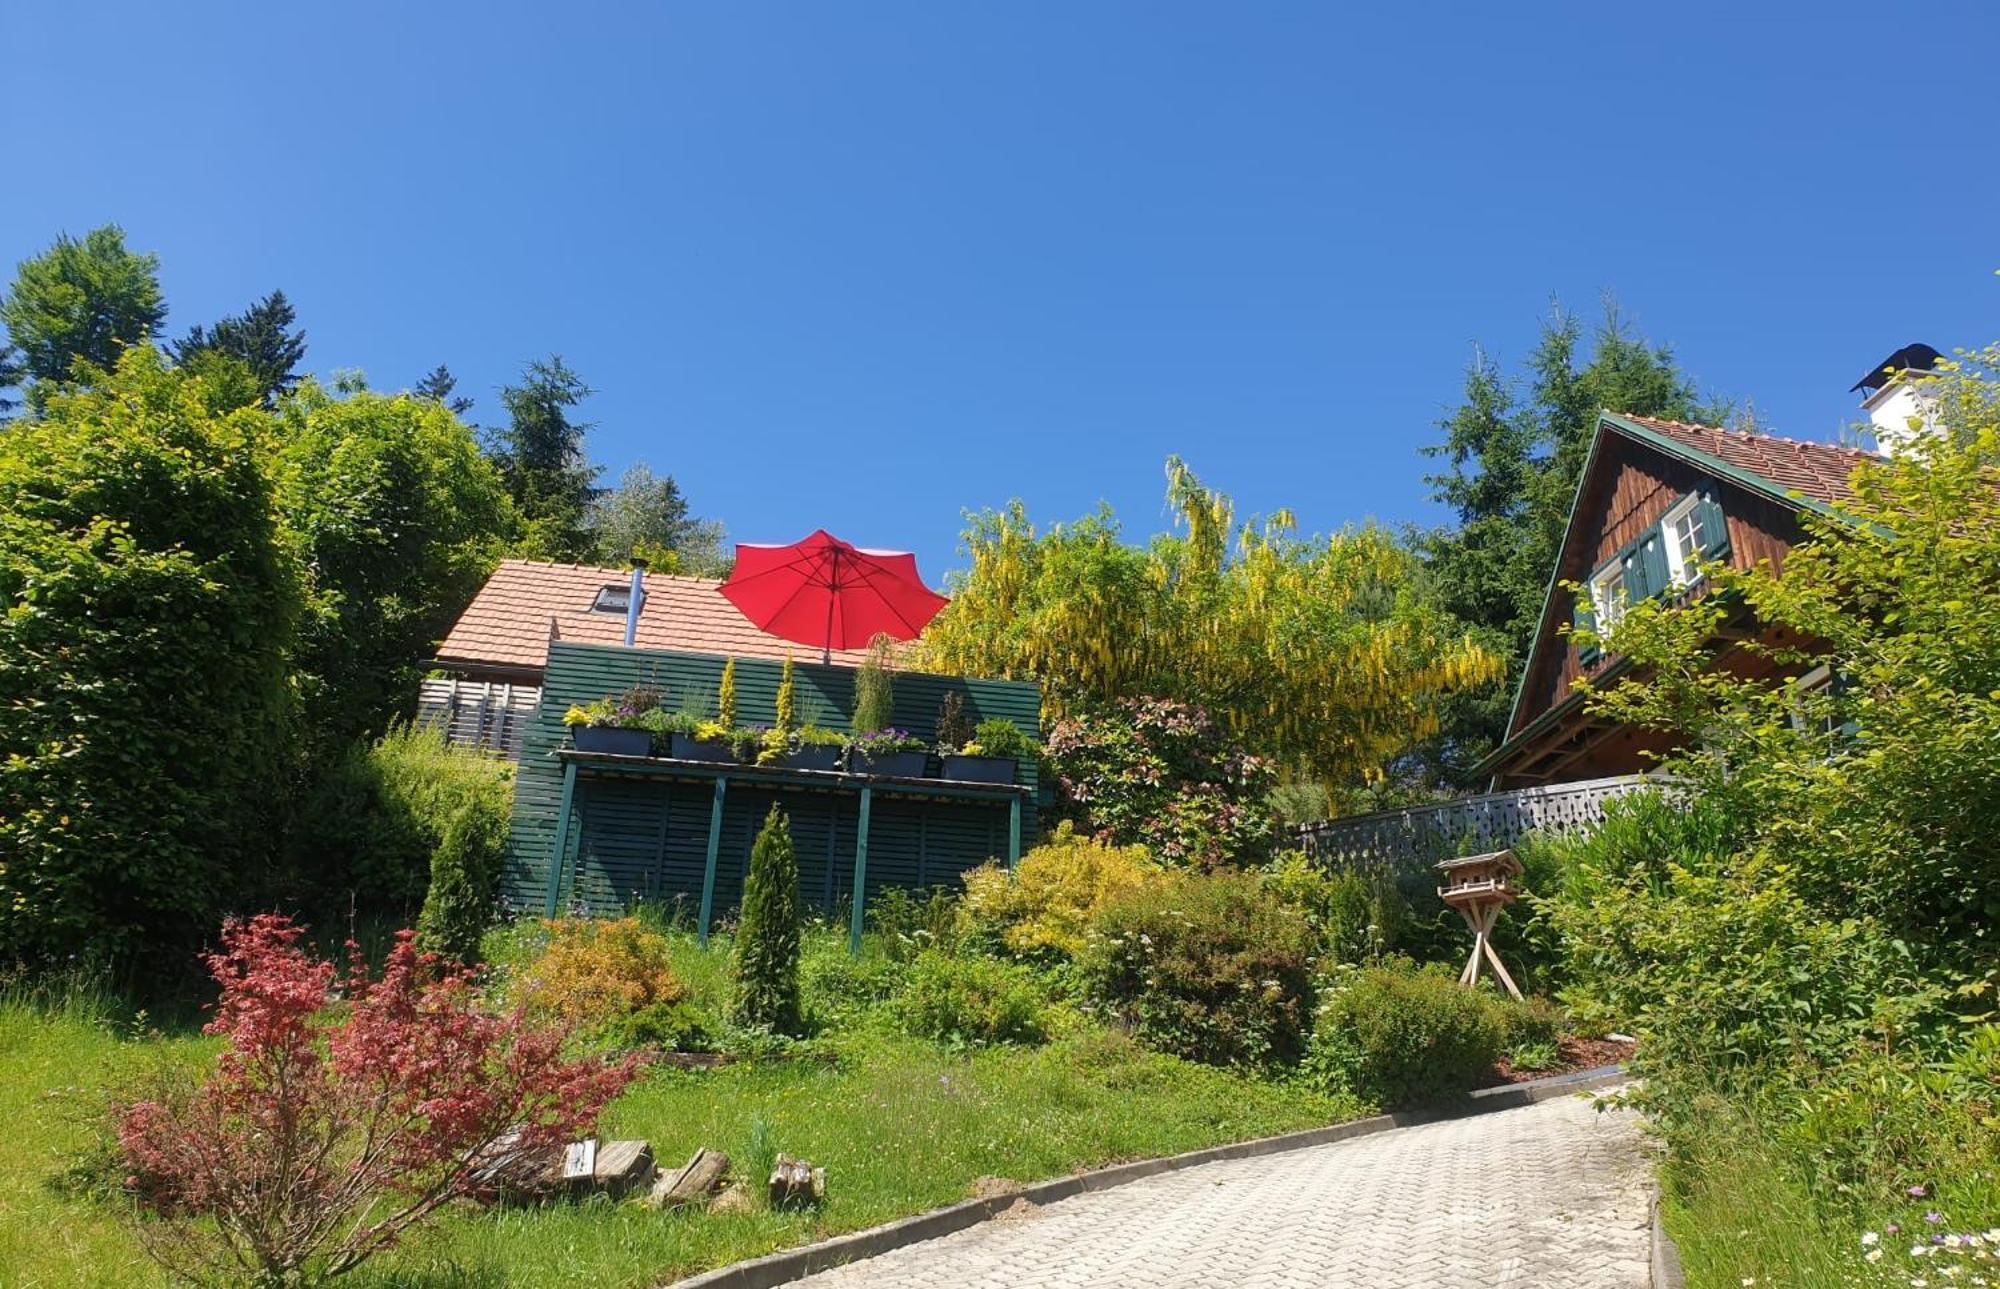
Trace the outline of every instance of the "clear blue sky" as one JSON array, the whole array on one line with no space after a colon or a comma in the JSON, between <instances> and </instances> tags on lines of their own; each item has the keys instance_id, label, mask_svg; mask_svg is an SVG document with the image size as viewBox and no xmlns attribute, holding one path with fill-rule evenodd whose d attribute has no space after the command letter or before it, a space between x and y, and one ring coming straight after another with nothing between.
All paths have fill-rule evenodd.
<instances>
[{"instance_id":1,"label":"clear blue sky","mask_svg":"<svg viewBox=\"0 0 2000 1289\"><path fill-rule=\"evenodd\" d=\"M646 458L745 540L789 540L820 524L861 543L915 549L934 580L953 559L961 509L1023 497L1038 518L1069 518L1108 498L1136 534L1161 526L1162 458L1177 451L1251 511L1291 505L1311 530L1362 518L1434 522L1419 457L1476 341L1510 362L1527 350L1551 293L1589 314L1608 289L1711 390L1751 399L1774 431L1830 439L1854 411L1847 388L1877 357L1918 338L1948 348L2000 338L2000 173L1991 156L2000 108L2000 20L1990 4L1929 5L1922 27L1876 4L1338 6L1320 3L799 3L190 5L13 1L0 10L8 180L0 207L0 261L112 219L162 259L173 334L282 286L300 309L315 372L359 366L377 388L403 387L443 360L493 420L497 390L528 358L559 351L596 389L594 455L613 467Z\"/></svg>"}]
</instances>

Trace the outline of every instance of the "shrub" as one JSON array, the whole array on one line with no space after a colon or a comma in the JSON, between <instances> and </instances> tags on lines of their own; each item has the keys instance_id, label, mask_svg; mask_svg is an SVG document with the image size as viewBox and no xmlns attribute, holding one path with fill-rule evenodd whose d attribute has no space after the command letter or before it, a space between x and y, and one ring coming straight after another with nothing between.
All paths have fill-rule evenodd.
<instances>
[{"instance_id":1,"label":"shrub","mask_svg":"<svg viewBox=\"0 0 2000 1289\"><path fill-rule=\"evenodd\" d=\"M1144 1042L1170 1054L1214 1064L1284 1065L1298 1059L1309 1023L1313 935L1304 917L1269 893L1255 874L1179 874L1132 888L1102 907L1078 966L1081 985L1091 1002L1130 1023Z\"/></svg>"},{"instance_id":2,"label":"shrub","mask_svg":"<svg viewBox=\"0 0 2000 1289\"><path fill-rule=\"evenodd\" d=\"M984 957L956 957L937 951L925 951L912 962L907 980L891 1000L891 1007L903 1029L916 1036L961 1045L1038 1042L1045 1037L1044 999L1032 973L1020 966Z\"/></svg>"},{"instance_id":3,"label":"shrub","mask_svg":"<svg viewBox=\"0 0 2000 1289\"><path fill-rule=\"evenodd\" d=\"M438 728L397 724L379 739L355 744L321 776L306 800L288 849L293 891L314 905L345 908L351 900L362 906L407 911L424 902L425 916L419 925L424 948L468 960L476 953L477 939L493 915L511 815L513 766L502 758L477 750L452 747Z\"/></svg>"},{"instance_id":4,"label":"shrub","mask_svg":"<svg viewBox=\"0 0 2000 1289\"><path fill-rule=\"evenodd\" d=\"M1208 866L1260 862L1268 853L1275 832L1267 797L1275 778L1271 765L1229 741L1203 708L1161 699L1128 699L1060 721L1049 732L1045 754L1061 796L1060 813L1088 832L1120 845L1141 845L1168 866Z\"/></svg>"},{"instance_id":5,"label":"shrub","mask_svg":"<svg viewBox=\"0 0 2000 1289\"><path fill-rule=\"evenodd\" d=\"M801 960L802 1007L818 1026L827 1026L851 1021L891 997L907 977L907 963L877 954L850 955L843 942L817 937Z\"/></svg>"},{"instance_id":6,"label":"shrub","mask_svg":"<svg viewBox=\"0 0 2000 1289\"><path fill-rule=\"evenodd\" d=\"M1446 967L1412 968L1384 966L1337 973L1323 991L1307 1066L1310 1074L1332 1088L1343 1088L1391 1107L1423 1102L1466 1091L1478 1076L1491 1069L1501 1053L1505 1031L1498 1009L1480 993L1459 986Z\"/></svg>"},{"instance_id":7,"label":"shrub","mask_svg":"<svg viewBox=\"0 0 2000 1289\"><path fill-rule=\"evenodd\" d=\"M737 716L736 661L731 657L726 660L720 679L717 702L717 722L727 730L736 728Z\"/></svg>"},{"instance_id":8,"label":"shrub","mask_svg":"<svg viewBox=\"0 0 2000 1289\"><path fill-rule=\"evenodd\" d=\"M786 815L774 804L754 843L745 884L741 916L735 939L736 1017L742 1023L786 1034L797 1033L801 1026L799 967L802 934L797 859Z\"/></svg>"},{"instance_id":9,"label":"shrub","mask_svg":"<svg viewBox=\"0 0 2000 1289\"><path fill-rule=\"evenodd\" d=\"M272 485L260 459L267 419L255 410L218 411L205 384L167 369L155 351L142 346L127 351L116 373L93 388L54 395L40 419L16 420L0 431L0 883L0 958L49 962L84 953L122 959L184 943L269 862L272 807L293 764L286 753L294 712L286 668L301 605L295 570L277 532Z\"/></svg>"},{"instance_id":10,"label":"shrub","mask_svg":"<svg viewBox=\"0 0 2000 1289\"><path fill-rule=\"evenodd\" d=\"M1317 933L1321 954L1339 962L1356 963L1377 959L1397 946L1407 917L1407 908L1395 881L1386 875L1374 875L1345 870L1329 872L1298 850L1281 854L1265 872L1266 884L1279 898L1302 911Z\"/></svg>"},{"instance_id":11,"label":"shrub","mask_svg":"<svg viewBox=\"0 0 2000 1289\"><path fill-rule=\"evenodd\" d=\"M1118 847L1077 835L1065 820L1048 839L1022 857L1013 873L992 862L964 875L966 893L958 908L958 929L972 946L1037 958L1074 958L1083 950L1092 920L1103 905L1144 883L1159 872L1142 847Z\"/></svg>"},{"instance_id":12,"label":"shrub","mask_svg":"<svg viewBox=\"0 0 2000 1289\"><path fill-rule=\"evenodd\" d=\"M636 916L614 920L560 919L547 922L548 942L542 953L523 970L513 999L533 1016L557 1019L575 1028L598 1029L626 1017L658 1007L670 1007L686 999L688 990L671 969L670 943L665 936L646 927Z\"/></svg>"},{"instance_id":13,"label":"shrub","mask_svg":"<svg viewBox=\"0 0 2000 1289\"><path fill-rule=\"evenodd\" d=\"M871 643L866 656L855 677L855 694L851 728L856 735L868 735L888 728L893 718L892 640L885 634L879 634Z\"/></svg>"},{"instance_id":14,"label":"shrub","mask_svg":"<svg viewBox=\"0 0 2000 1289\"><path fill-rule=\"evenodd\" d=\"M948 889L938 886L920 894L898 886L880 892L869 905L868 917L882 941L885 952L892 960L905 961L928 949L951 950L957 941L958 902Z\"/></svg>"},{"instance_id":15,"label":"shrub","mask_svg":"<svg viewBox=\"0 0 2000 1289\"><path fill-rule=\"evenodd\" d=\"M114 1113L120 1147L144 1216L135 1226L146 1251L172 1272L199 1282L235 1282L249 1272L261 1283L292 1284L340 1274L395 1243L446 1204L491 1192L489 1168L542 1160L564 1142L583 1134L637 1072L638 1063L562 1059L565 1031L483 1011L472 974L417 951L411 932L400 934L379 978L371 977L358 952L346 977L300 948L301 930L279 916L225 925L221 950L206 957L222 992L208 1031L225 1039L215 1069L198 1087L163 1072L146 1095L124 1102ZM343 1006L330 1012L337 982Z\"/></svg>"}]
</instances>

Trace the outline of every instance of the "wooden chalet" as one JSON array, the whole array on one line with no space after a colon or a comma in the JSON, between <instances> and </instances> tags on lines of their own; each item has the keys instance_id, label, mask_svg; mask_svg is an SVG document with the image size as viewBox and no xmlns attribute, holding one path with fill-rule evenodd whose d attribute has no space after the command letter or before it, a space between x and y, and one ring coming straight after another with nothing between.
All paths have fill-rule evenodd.
<instances>
[{"instance_id":1,"label":"wooden chalet","mask_svg":"<svg viewBox=\"0 0 2000 1289\"><path fill-rule=\"evenodd\" d=\"M1625 659L1580 646L1568 636L1572 624L1612 621L1626 606L1648 598L1698 596L1704 588L1696 566L1702 560L1746 568L1767 560L1778 566L1802 536L1800 517L1806 511L1830 512L1852 497L1849 480L1857 466L1878 458L1861 450L1605 411L1602 415L1579 483L1538 628L1519 682L1505 739L1482 765L1496 792L1642 773L1670 746L1657 734L1615 724L1586 711L1577 681L1613 677L1628 667ZM1785 628L1761 628L1743 611L1728 618L1714 643L1718 663L1748 676L1771 672L1771 664L1739 647L1751 637L1788 645ZM1808 686L1828 680L1822 668L1774 678ZM1585 588L1575 596L1563 584L1574 582Z\"/></svg>"}]
</instances>

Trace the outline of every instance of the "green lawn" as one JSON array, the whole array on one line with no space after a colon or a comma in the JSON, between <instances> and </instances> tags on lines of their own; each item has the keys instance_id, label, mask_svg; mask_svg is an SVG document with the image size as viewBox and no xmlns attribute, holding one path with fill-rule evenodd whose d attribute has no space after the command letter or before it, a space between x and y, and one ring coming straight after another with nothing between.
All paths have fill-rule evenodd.
<instances>
[{"instance_id":1,"label":"green lawn","mask_svg":"<svg viewBox=\"0 0 2000 1289\"><path fill-rule=\"evenodd\" d=\"M1364 1112L1358 1104L1291 1085L1260 1081L1152 1054L1105 1030L1073 1021L1046 1047L953 1052L867 1025L852 1025L811 1059L744 1063L704 1072L655 1070L613 1106L603 1135L647 1138L664 1164L676 1165L702 1146L719 1147L741 1162L761 1147L803 1156L828 1167L830 1201L818 1215L665 1215L632 1204L453 1213L440 1228L342 1279L359 1286L649 1285L694 1271L960 1200L981 1175L1033 1180L1109 1163L1337 1121ZM115 1200L72 1196L56 1180L90 1149L93 1094L148 1059L202 1055L208 1041L188 1036L136 1040L89 1007L0 1001L0 1222L0 1260L9 1286L163 1284L121 1224ZM699 991L719 983L712 952L685 964Z\"/></svg>"}]
</instances>

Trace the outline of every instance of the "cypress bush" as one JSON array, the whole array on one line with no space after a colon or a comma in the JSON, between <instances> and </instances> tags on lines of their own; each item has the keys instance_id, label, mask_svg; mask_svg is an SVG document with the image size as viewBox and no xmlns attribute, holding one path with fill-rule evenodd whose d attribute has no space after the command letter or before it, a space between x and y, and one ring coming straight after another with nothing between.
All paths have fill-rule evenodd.
<instances>
[{"instance_id":1,"label":"cypress bush","mask_svg":"<svg viewBox=\"0 0 2000 1289\"><path fill-rule=\"evenodd\" d=\"M774 804L753 845L736 941L736 1017L740 1022L782 1033L797 1033L801 1024L799 969L802 935L797 859L787 816Z\"/></svg>"}]
</instances>

